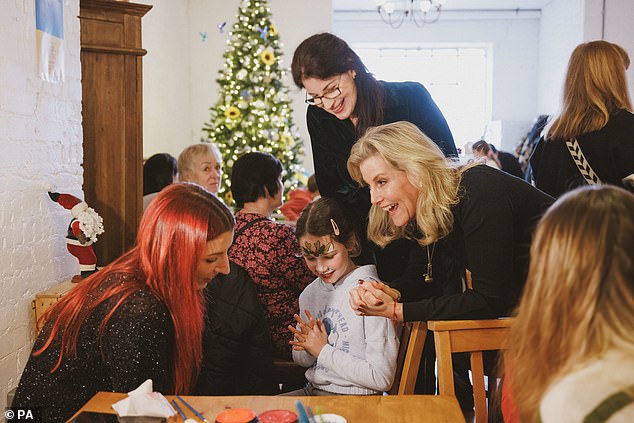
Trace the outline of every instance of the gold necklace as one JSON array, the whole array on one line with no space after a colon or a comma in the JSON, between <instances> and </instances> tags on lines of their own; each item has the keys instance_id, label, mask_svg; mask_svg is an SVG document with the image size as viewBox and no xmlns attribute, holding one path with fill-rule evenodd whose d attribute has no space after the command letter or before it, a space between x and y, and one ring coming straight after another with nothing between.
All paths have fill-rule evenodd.
<instances>
[{"instance_id":1,"label":"gold necklace","mask_svg":"<svg viewBox=\"0 0 634 423\"><path fill-rule=\"evenodd\" d=\"M429 245L426 246L428 262L427 263L427 272L423 275L424 277L424 282L429 283L433 282L433 274L432 261L435 249L435 241L432 245L431 252L430 254L430 250Z\"/></svg>"}]
</instances>

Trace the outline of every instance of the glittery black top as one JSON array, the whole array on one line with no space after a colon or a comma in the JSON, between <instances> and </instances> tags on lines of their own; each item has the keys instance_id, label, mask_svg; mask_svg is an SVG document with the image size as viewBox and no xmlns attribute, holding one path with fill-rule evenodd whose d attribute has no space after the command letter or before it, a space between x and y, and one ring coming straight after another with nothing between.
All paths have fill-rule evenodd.
<instances>
[{"instance_id":1,"label":"glittery black top","mask_svg":"<svg viewBox=\"0 0 634 423\"><path fill-rule=\"evenodd\" d=\"M98 306L82 326L78 337L76 357L65 356L59 369L53 373L50 372L59 358L59 342L55 341L41 356L30 356L21 378L13 403L13 407L42 407L43 422L63 422L69 418L98 391L128 392L136 388L147 379L153 379L154 391L166 392L171 391L174 335L172 320L165 304L147 289L142 289L129 296L115 311L104 330L100 350L99 341L99 325L120 297L116 296ZM51 328L52 318L35 341L34 351L46 341ZM113 278L115 283L125 283L126 276L120 275Z\"/></svg>"}]
</instances>

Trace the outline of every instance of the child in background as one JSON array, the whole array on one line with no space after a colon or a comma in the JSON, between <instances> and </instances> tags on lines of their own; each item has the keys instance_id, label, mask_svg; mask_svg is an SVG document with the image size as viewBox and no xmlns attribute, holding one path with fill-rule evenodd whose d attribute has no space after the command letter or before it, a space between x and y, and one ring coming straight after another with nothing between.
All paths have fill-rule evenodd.
<instances>
[{"instance_id":1,"label":"child in background","mask_svg":"<svg viewBox=\"0 0 634 423\"><path fill-rule=\"evenodd\" d=\"M201 186L216 196L219 190L222 179L222 157L217 145L210 143L200 143L186 147L181 153L178 158L178 169L179 177L181 182L192 182Z\"/></svg>"},{"instance_id":2,"label":"child in background","mask_svg":"<svg viewBox=\"0 0 634 423\"><path fill-rule=\"evenodd\" d=\"M297 222L296 232L307 266L317 277L302 293L299 298L300 314L295 316L298 322L297 329L289 325L289 330L294 333L293 350L293 359L297 364L309 368L306 372L306 377L309 382L305 388L285 394L313 396L346 394L353 395L366 395L379 394L391 387L395 374L399 344L393 322L384 317L357 316L348 303L349 291L357 285L360 279L379 279L374 264L358 267L350 259L359 253L360 245L351 223L335 200L328 198L321 198L307 206ZM306 315L307 321L300 317Z\"/></svg>"}]
</instances>

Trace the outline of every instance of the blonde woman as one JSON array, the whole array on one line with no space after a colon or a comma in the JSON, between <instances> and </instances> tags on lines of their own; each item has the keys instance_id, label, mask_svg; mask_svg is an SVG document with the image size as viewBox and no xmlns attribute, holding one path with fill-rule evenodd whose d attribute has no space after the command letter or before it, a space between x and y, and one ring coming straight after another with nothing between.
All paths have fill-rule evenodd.
<instances>
[{"instance_id":1,"label":"blonde woman","mask_svg":"<svg viewBox=\"0 0 634 423\"><path fill-rule=\"evenodd\" d=\"M531 249L531 263L526 287L511 334L510 349L506 352L507 378L522 422L588 422L634 422L634 245L634 195L620 188L604 186L580 188L563 196L549 209L538 226Z\"/></svg>"},{"instance_id":2,"label":"blonde woman","mask_svg":"<svg viewBox=\"0 0 634 423\"><path fill-rule=\"evenodd\" d=\"M409 271L421 272L411 267L408 256L419 253L417 244L404 239L380 250L375 249L365 238L369 210L371 206L367 189L359 187L347 172L346 163L351 148L369 127L391 122L406 120L416 125L430 137L448 157L457 157L457 152L451 131L443 114L426 88L418 82L390 82L377 80L346 41L330 33L317 33L303 40L294 52L291 68L294 82L298 88L305 90L308 107L306 113L306 123L310 138L316 181L322 196L338 198L352 215L356 230L361 235L362 251L354 260L359 265L376 264L382 277L393 279L399 278Z\"/></svg>"},{"instance_id":3,"label":"blonde woman","mask_svg":"<svg viewBox=\"0 0 634 423\"><path fill-rule=\"evenodd\" d=\"M578 45L571 55L564 85L562 111L552 122L545 135L536 146L530 160L536 187L557 198L569 190L586 184L585 180L575 163L565 142L576 140L579 148L598 177L604 183L621 186L634 191L634 120L626 75L630 62L628 54L621 46L605 41L594 41Z\"/></svg>"},{"instance_id":4,"label":"blonde woman","mask_svg":"<svg viewBox=\"0 0 634 423\"><path fill-rule=\"evenodd\" d=\"M222 156L217 146L212 143L199 143L186 147L181 153L178 158L178 171L181 182L193 182L203 187L213 194L217 196L222 180Z\"/></svg>"},{"instance_id":5,"label":"blonde woman","mask_svg":"<svg viewBox=\"0 0 634 423\"><path fill-rule=\"evenodd\" d=\"M372 204L368 228L368 238L380 246L402 237L414 237L423 248L424 256L419 259L427 264L425 276L426 281L447 280L445 269L468 269L472 276L472 288L414 302L398 303L399 293L382 283L364 283L351 292L351 305L359 314L390 317L395 320L416 321L435 319L483 319L507 315L516 304L523 287L528 261L528 252L533 227L543 212L552 202L551 198L523 181L484 165L473 165L462 168L445 158L439 148L415 126L406 122L397 122L369 129L353 148L348 163L348 170L354 179L369 186Z\"/></svg>"}]
</instances>

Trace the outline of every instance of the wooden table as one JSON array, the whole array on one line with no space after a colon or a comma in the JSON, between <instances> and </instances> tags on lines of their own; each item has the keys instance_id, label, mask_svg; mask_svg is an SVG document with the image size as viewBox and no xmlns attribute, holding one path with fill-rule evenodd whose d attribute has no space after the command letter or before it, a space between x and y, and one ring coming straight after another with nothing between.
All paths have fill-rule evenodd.
<instances>
[{"instance_id":1,"label":"wooden table","mask_svg":"<svg viewBox=\"0 0 634 423\"><path fill-rule=\"evenodd\" d=\"M314 412L318 406L322 413L334 413L344 416L349 423L371 422L408 423L422 421L440 423L465 422L457 401L455 397L423 395L391 396L339 396L317 397L249 396L222 397L184 396L183 398L205 416L210 422L214 422L217 414L227 408L249 408L258 413L274 409L284 409L296 412L295 402L300 399L304 405L310 405ZM127 394L99 392L79 410L106 413L116 413L110 405L126 397ZM177 416L170 419L169 423L181 423L182 419ZM194 417L190 410L182 407L188 417ZM168 400L172 400L174 396L167 396Z\"/></svg>"}]
</instances>

